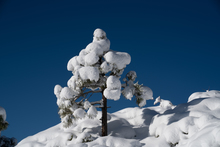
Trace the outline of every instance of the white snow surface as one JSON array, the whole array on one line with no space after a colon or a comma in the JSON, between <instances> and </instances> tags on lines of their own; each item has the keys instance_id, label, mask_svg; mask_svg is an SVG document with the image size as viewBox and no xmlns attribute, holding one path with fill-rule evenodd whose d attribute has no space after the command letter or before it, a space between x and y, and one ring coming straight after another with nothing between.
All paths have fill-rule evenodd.
<instances>
[{"instance_id":1,"label":"white snow surface","mask_svg":"<svg viewBox=\"0 0 220 147\"><path fill-rule=\"evenodd\" d=\"M126 108L111 114L108 112L108 136L104 137L101 137L101 113L99 110L97 116L92 119L86 116L81 119L74 120L73 124L70 128L64 129L61 124L59 124L46 130L24 139L18 143L17 147L91 147L220 147L220 95L218 95L220 91L209 91L205 92L192 94L189 98L189 102L178 105L173 109L166 109L160 106L141 108L137 107L133 108Z\"/></svg>"}]
</instances>

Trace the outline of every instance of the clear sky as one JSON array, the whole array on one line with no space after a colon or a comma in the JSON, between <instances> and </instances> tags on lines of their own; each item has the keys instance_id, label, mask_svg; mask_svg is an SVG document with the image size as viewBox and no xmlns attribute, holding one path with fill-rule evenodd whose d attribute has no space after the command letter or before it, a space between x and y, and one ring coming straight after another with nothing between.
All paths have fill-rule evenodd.
<instances>
[{"instance_id":1,"label":"clear sky","mask_svg":"<svg viewBox=\"0 0 220 147\"><path fill-rule=\"evenodd\" d=\"M10 137L15 137L19 141L24 138L58 124L60 120L56 103L56 97L53 92L54 87L57 83L64 87L72 74L66 68L68 60L74 56L78 55L80 50L84 49L92 40L93 32L96 28L102 28L107 34L107 36L111 42L111 49L119 51L128 52L131 56L131 64L126 68L125 73L131 70L135 70L138 76L137 80L152 89L154 93L154 97L161 96L162 99L167 99L176 105L187 102L188 97L194 92L208 90L220 90L220 2L217 0L184 0L180 1L174 0L143 0L129 1L119 0L106 1L100 0L96 1L84 0L78 2L71 0L60 1L56 0L0 0L0 105L6 109L7 115L7 120L10 124L7 130L1 134ZM107 111L112 112L128 107L136 107L135 101L124 100L123 96L120 100L116 102L109 100L108 105L112 107ZM154 101L148 101L147 106L152 106Z\"/></svg>"}]
</instances>

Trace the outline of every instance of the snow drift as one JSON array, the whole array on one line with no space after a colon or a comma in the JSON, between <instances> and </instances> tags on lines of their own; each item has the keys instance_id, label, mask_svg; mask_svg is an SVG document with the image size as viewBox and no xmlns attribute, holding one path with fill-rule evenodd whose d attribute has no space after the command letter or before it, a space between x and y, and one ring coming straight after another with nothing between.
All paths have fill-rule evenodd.
<instances>
[{"instance_id":1,"label":"snow drift","mask_svg":"<svg viewBox=\"0 0 220 147\"><path fill-rule=\"evenodd\" d=\"M20 142L16 147L91 147L175 147L219 147L220 145L220 91L210 91L195 93L190 96L188 102L172 108L159 106L143 108L142 109L137 107L133 108L127 108L111 114L108 114L108 129L109 135L105 137L101 137L101 120L100 122L101 112L93 119L86 117L75 121L73 126L64 130L59 124L35 135L27 137Z\"/></svg>"}]
</instances>

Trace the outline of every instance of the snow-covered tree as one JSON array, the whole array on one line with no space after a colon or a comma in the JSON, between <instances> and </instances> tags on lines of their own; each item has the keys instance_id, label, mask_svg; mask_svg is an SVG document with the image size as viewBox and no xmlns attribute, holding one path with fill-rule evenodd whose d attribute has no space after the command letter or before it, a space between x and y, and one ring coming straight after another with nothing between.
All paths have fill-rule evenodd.
<instances>
[{"instance_id":1,"label":"snow-covered tree","mask_svg":"<svg viewBox=\"0 0 220 147\"><path fill-rule=\"evenodd\" d=\"M99 29L95 29L94 34L93 41L80 51L79 55L74 57L70 59L67 65L67 69L73 73L73 75L67 83L67 87L61 87L60 85L56 85L54 89L54 93L57 98L57 104L59 108L59 113L63 127L70 127L74 119L79 119L87 116L91 118L95 117L97 113L97 107L102 109L102 136L107 136L107 99L115 100L119 100L122 92L124 97L130 100L135 96L137 104L141 107L146 104L146 100L153 99L153 95L152 90L148 87L138 84L135 80L137 76L135 71L128 72L123 80L125 83L121 83L120 79L126 66L130 64L131 58L129 54L125 52L119 52L110 50L110 42L108 38L107 40L106 34L103 30ZM93 102L89 102L90 97L95 93L102 93L102 98L98 101Z\"/></svg>"},{"instance_id":2,"label":"snow-covered tree","mask_svg":"<svg viewBox=\"0 0 220 147\"><path fill-rule=\"evenodd\" d=\"M5 128L6 130L8 126L8 122L6 120L6 112L4 108L0 106L0 134L1 136L1 131L5 130Z\"/></svg>"},{"instance_id":3,"label":"snow-covered tree","mask_svg":"<svg viewBox=\"0 0 220 147\"><path fill-rule=\"evenodd\" d=\"M1 136L1 131L6 130L8 126L8 122L6 120L6 112L4 108L0 106L0 147L12 147L16 146L17 142L18 141L14 138L10 138L3 136Z\"/></svg>"}]
</instances>

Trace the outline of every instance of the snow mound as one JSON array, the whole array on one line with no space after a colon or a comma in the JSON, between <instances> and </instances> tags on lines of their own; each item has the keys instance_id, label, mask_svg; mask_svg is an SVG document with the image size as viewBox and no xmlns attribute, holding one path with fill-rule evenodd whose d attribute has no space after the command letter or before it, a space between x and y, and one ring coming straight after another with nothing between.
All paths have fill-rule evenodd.
<instances>
[{"instance_id":1,"label":"snow mound","mask_svg":"<svg viewBox=\"0 0 220 147\"><path fill-rule=\"evenodd\" d=\"M79 147L153 147L220 147L220 98L218 95L219 91L208 91L203 93L197 93L193 94L189 97L190 101L187 103L181 104L172 109L159 106L144 108L134 107L136 108L127 108L108 115L109 116L108 123L108 136L101 137L101 123L100 119L101 115L100 111L97 112L98 114L91 119L85 117L73 122L73 126L64 130L60 124L39 133L33 136L30 136L22 140L16 147L52 147L56 146ZM91 112L91 114L96 113L96 112Z\"/></svg>"},{"instance_id":2,"label":"snow mound","mask_svg":"<svg viewBox=\"0 0 220 147\"><path fill-rule=\"evenodd\" d=\"M189 102L195 99L202 98L215 97L219 97L220 99L220 91L214 90L210 90L212 91L207 90L206 92L196 92L190 95L189 99L188 97L188 102Z\"/></svg>"}]
</instances>

